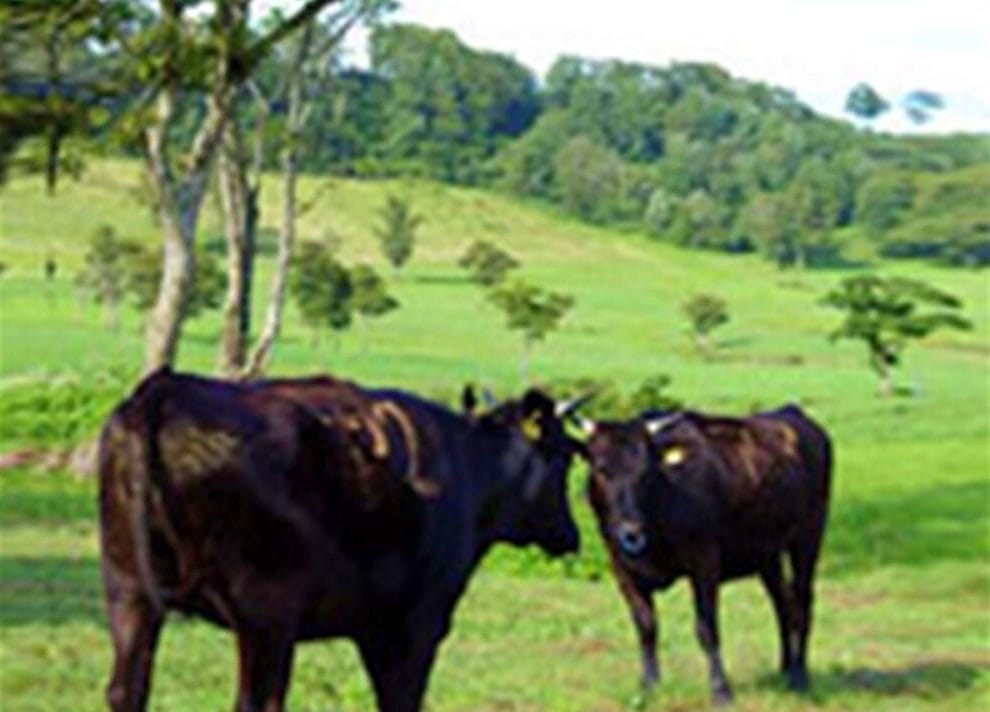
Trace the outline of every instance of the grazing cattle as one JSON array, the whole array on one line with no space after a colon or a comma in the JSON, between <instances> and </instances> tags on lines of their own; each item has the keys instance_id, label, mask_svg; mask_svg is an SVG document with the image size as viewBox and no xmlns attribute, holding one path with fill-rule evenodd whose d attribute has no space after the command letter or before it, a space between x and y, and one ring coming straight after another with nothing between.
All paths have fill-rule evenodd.
<instances>
[{"instance_id":1,"label":"grazing cattle","mask_svg":"<svg viewBox=\"0 0 990 712\"><path fill-rule=\"evenodd\" d=\"M535 389L482 415L460 415L403 392L366 389L328 378L237 384L160 371L150 376L113 413L103 431L100 450L100 500L102 565L115 661L106 696L114 711L145 709L155 647L166 612L171 609L203 617L236 633L239 656L238 710L282 710L296 641L345 636L355 641L374 687L379 709L388 712L419 709L437 647L448 631L452 613L472 571L492 543L537 544L553 556L577 550L579 537L566 500L566 475L577 443L564 434L561 418L565 409Z\"/></svg>"},{"instance_id":2,"label":"grazing cattle","mask_svg":"<svg viewBox=\"0 0 990 712\"><path fill-rule=\"evenodd\" d=\"M681 575L689 578L694 598L697 637L708 658L713 699L718 703L731 702L732 692L721 663L717 617L717 591L721 581L759 574L773 603L781 635L781 667L793 689L805 689L808 684L806 654L812 614L813 578L827 516L832 450L827 434L794 405L744 418L712 417L692 412L648 415L629 422L586 423L591 434L587 446L591 469L589 496L610 555L613 570L639 635L645 686L652 687L661 677L656 655L657 625L652 592L669 588ZM790 557L792 580L784 581L783 556Z\"/></svg>"}]
</instances>

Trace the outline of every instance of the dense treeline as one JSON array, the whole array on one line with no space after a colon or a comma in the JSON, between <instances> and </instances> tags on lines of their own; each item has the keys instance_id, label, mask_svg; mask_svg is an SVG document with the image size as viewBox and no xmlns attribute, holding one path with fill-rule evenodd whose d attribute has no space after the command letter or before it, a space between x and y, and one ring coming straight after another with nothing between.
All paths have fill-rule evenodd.
<instances>
[{"instance_id":1,"label":"dense treeline","mask_svg":"<svg viewBox=\"0 0 990 712\"><path fill-rule=\"evenodd\" d=\"M759 252L783 266L827 264L868 255L922 257L960 265L990 264L990 219L986 208L990 187L990 145L986 136L909 137L885 135L817 115L787 90L735 78L713 64L676 64L666 67L565 56L556 61L541 86L529 70L506 55L467 48L452 32L401 24L378 24L370 34L369 69L355 69L330 58L331 68L307 84L309 115L301 136L300 166L307 171L366 177L412 175L465 184L496 186L513 193L554 203L566 212L589 222L643 228L658 239L693 248ZM258 71L258 82L264 94L274 96L291 53L273 52ZM267 165L276 168L282 145L278 127L288 109L276 102L264 150ZM239 120L248 128L254 121L252 103L244 101ZM196 113L197 102L187 101L186 113Z\"/></svg>"},{"instance_id":2,"label":"dense treeline","mask_svg":"<svg viewBox=\"0 0 990 712\"><path fill-rule=\"evenodd\" d=\"M783 266L835 263L850 252L933 258L954 264L990 263L990 225L985 204L990 191L990 147L985 136L904 137L879 134L817 115L787 90L734 78L716 65L676 64L662 68L633 63L560 57L541 86L527 69L506 55L470 49L449 31L398 24L378 26L370 35L370 69L341 68L332 75L313 103L319 118L308 123L304 164L308 170L358 176L417 175L456 183L494 185L524 197L551 201L570 214L595 223L642 227L658 238L689 247L736 251L759 251Z\"/></svg>"}]
</instances>

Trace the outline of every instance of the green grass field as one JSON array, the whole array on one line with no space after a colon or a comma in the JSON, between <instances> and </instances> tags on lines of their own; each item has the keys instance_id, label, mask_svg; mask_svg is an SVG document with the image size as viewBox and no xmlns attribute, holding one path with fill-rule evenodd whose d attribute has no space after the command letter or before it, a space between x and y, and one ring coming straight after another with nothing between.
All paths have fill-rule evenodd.
<instances>
[{"instance_id":1,"label":"green grass field","mask_svg":"<svg viewBox=\"0 0 990 712\"><path fill-rule=\"evenodd\" d=\"M504 391L518 391L518 343L454 262L465 246L476 238L498 241L522 260L526 278L575 295L577 305L560 330L538 348L531 368L536 380L601 377L628 389L655 373L672 376L671 393L697 408L738 413L797 399L830 430L836 442L835 498L822 566L812 655L813 691L804 699L787 693L775 675L776 635L770 607L755 580L723 588L722 624L725 660L740 710L975 710L990 703L990 274L902 262L878 265L881 272L917 276L963 298L973 331L940 333L909 351L898 379L914 396L880 400L860 345L826 340L839 315L818 304L821 294L850 271L781 272L757 258L683 251L631 234L595 229L492 193L421 183L326 182L305 179L302 195L320 194L319 205L302 219L302 237L319 238L331 230L342 236L342 257L384 267L370 229L387 190L407 195L426 219L412 264L392 286L403 308L318 350L292 311L273 363L276 374L330 371L368 383L399 385L430 394L454 394L466 379L488 383ZM473 581L430 682L430 710L550 710L693 709L707 706L706 673L684 583L660 597L664 682L649 701L639 696L637 645L622 602L609 576L601 576L603 553L582 495L585 473L573 472L574 508L585 533L579 560L550 565L534 552L496 549ZM36 181L17 180L0 191L0 260L9 266L0 279L0 452L31 443L61 445L90 435L139 368L142 344L137 314L127 313L119 334L103 331L98 307L81 302L70 284L91 233L103 221L116 225L122 236L155 239L148 217L126 193L137 166L106 161L50 199ZM100 599L93 481L71 475L20 469L0 472L0 709L11 710L99 709L111 655ZM175 619L166 629L157 665L152 710L228 709L234 692L234 646L230 637L200 622ZM290 703L294 710L371 709L369 686L349 642L301 645ZM696 291L716 292L728 302L732 321L717 333L718 356L706 361L694 355L679 313L679 303ZM183 368L210 372L215 361L219 320L215 312L188 323L178 363ZM53 284L41 279L42 262L49 253L58 259L59 273ZM271 262L260 263L256 305L263 308ZM278 214L273 182L264 194L265 216ZM208 206L203 232L215 231L215 218Z\"/></svg>"}]
</instances>

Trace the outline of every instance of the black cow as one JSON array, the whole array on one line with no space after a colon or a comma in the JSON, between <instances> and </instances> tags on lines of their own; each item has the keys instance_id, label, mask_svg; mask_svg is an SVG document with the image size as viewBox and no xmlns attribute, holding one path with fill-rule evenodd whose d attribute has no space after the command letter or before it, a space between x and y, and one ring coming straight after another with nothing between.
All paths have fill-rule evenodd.
<instances>
[{"instance_id":1,"label":"black cow","mask_svg":"<svg viewBox=\"0 0 990 712\"><path fill-rule=\"evenodd\" d=\"M591 467L589 497L610 555L612 567L639 634L645 686L652 687L661 677L656 655L657 623L651 594L667 588L683 575L691 582L697 619L696 634L708 657L713 698L718 704L731 701L732 693L720 659L716 596L721 581L759 574L774 605L781 637L781 667L793 689L803 690L808 684L806 653L812 614L813 578L827 517L832 450L827 434L796 406L787 407L745 418L712 417L692 412L653 414L628 422L586 423L591 433L587 446ZM782 565L784 554L790 558L793 580L785 581Z\"/></svg>"},{"instance_id":2,"label":"black cow","mask_svg":"<svg viewBox=\"0 0 990 712\"><path fill-rule=\"evenodd\" d=\"M282 710L296 641L343 636L356 641L382 711L419 710L431 664L471 572L492 543L537 544L554 556L577 550L579 541L566 498L566 475L577 443L564 434L559 406L537 390L477 417L459 414L400 391L369 390L328 378L236 384L162 371L149 376L113 413L103 431L100 449L100 500L102 565L115 659L107 696L113 710L141 710L146 704L157 637L169 608L203 617L236 633L239 653L238 710Z\"/></svg>"}]
</instances>

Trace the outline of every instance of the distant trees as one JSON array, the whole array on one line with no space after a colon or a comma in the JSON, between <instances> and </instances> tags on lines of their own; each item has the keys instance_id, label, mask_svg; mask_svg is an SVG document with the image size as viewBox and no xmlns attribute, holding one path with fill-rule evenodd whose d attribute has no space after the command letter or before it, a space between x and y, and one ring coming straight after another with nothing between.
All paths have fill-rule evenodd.
<instances>
[{"instance_id":1,"label":"distant trees","mask_svg":"<svg viewBox=\"0 0 990 712\"><path fill-rule=\"evenodd\" d=\"M872 120L889 110L890 106L889 102L880 95L873 87L866 83L859 83L851 89L847 96L845 106L846 111L861 119Z\"/></svg>"},{"instance_id":2,"label":"distant trees","mask_svg":"<svg viewBox=\"0 0 990 712\"><path fill-rule=\"evenodd\" d=\"M845 279L824 297L823 303L845 312L844 320L830 335L830 339L853 339L862 341L867 347L870 366L880 378L880 393L887 397L894 392L892 370L899 365L903 351L911 341L920 340L939 328L970 329L971 323L957 313L962 304L955 296L922 282L905 278L885 278L874 275L864 275Z\"/></svg>"},{"instance_id":3,"label":"distant trees","mask_svg":"<svg viewBox=\"0 0 990 712\"><path fill-rule=\"evenodd\" d=\"M504 280L508 272L519 267L520 263L513 255L492 242L484 240L475 240L468 247L458 260L458 265L469 272L473 281L484 287L490 287Z\"/></svg>"},{"instance_id":4,"label":"distant trees","mask_svg":"<svg viewBox=\"0 0 990 712\"><path fill-rule=\"evenodd\" d=\"M688 319L694 344L698 352L707 355L711 349L710 333L729 321L728 309L727 304L722 298L711 294L696 294L681 305L683 312Z\"/></svg>"},{"instance_id":5,"label":"distant trees","mask_svg":"<svg viewBox=\"0 0 990 712\"><path fill-rule=\"evenodd\" d=\"M394 195L387 195L386 204L379 210L380 222L374 231L379 239L382 250L386 258L397 273L412 256L415 245L416 231L422 222L422 217L415 214L409 202Z\"/></svg>"},{"instance_id":6,"label":"distant trees","mask_svg":"<svg viewBox=\"0 0 990 712\"><path fill-rule=\"evenodd\" d=\"M322 330L328 328L338 333L351 325L353 305L353 285L349 271L333 256L326 245L316 242L303 242L299 246L294 262L289 288L303 321L311 329L312 345L317 346Z\"/></svg>"},{"instance_id":7,"label":"distant trees","mask_svg":"<svg viewBox=\"0 0 990 712\"><path fill-rule=\"evenodd\" d=\"M353 310L361 320L365 321L382 316L398 308L400 303L388 292L385 282L371 266L366 264L358 264L350 270L350 279L352 291L351 302Z\"/></svg>"},{"instance_id":8,"label":"distant trees","mask_svg":"<svg viewBox=\"0 0 990 712\"><path fill-rule=\"evenodd\" d=\"M503 312L509 330L520 332L522 351L520 362L520 374L523 380L528 380L529 363L533 347L555 329L566 314L574 305L574 298L567 294L550 291L521 280L516 280L500 285L489 292L489 300Z\"/></svg>"},{"instance_id":9,"label":"distant trees","mask_svg":"<svg viewBox=\"0 0 990 712\"><path fill-rule=\"evenodd\" d=\"M133 254L139 246L120 239L112 226L102 224L90 239L83 261L83 266L76 276L75 282L78 287L91 295L94 301L104 306L104 326L113 332L119 329L119 307L125 296L126 277L124 265L129 254Z\"/></svg>"}]
</instances>

